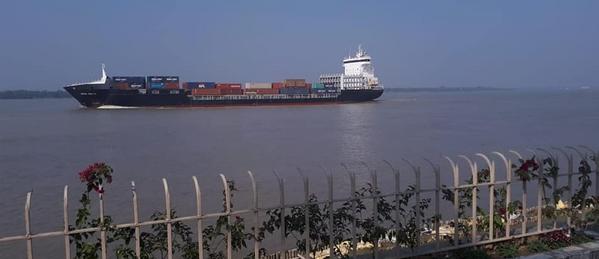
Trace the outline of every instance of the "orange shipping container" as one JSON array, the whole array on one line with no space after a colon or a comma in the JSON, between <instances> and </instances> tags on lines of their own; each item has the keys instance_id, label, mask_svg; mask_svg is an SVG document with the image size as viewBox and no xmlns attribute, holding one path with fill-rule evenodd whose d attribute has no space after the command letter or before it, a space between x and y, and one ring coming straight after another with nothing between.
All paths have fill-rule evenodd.
<instances>
[{"instance_id":1,"label":"orange shipping container","mask_svg":"<svg viewBox=\"0 0 599 259\"><path fill-rule=\"evenodd\" d=\"M273 82L272 84L272 88L275 89L279 89L284 87L284 84L280 82Z\"/></svg>"},{"instance_id":2,"label":"orange shipping container","mask_svg":"<svg viewBox=\"0 0 599 259\"><path fill-rule=\"evenodd\" d=\"M201 95L221 95L221 91L220 89L212 88L195 88L197 89L192 89L192 95L196 96Z\"/></svg>"},{"instance_id":3,"label":"orange shipping container","mask_svg":"<svg viewBox=\"0 0 599 259\"><path fill-rule=\"evenodd\" d=\"M113 83L113 88L124 90L130 89L129 83L125 82L116 82L118 83Z\"/></svg>"}]
</instances>

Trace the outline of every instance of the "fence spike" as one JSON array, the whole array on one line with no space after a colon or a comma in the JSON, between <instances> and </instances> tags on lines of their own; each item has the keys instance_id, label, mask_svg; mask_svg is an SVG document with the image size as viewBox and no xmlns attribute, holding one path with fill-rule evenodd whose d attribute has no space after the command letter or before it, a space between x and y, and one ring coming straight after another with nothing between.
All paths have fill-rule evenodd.
<instances>
[{"instance_id":1,"label":"fence spike","mask_svg":"<svg viewBox=\"0 0 599 259\"><path fill-rule=\"evenodd\" d=\"M395 199L395 207L396 205L395 212L395 249L394 247L395 252L395 256L398 257L400 256L400 246L399 239L398 237L401 229L400 220L400 197L401 193L400 182L400 171L395 168L389 161L385 160L382 161L387 164L391 169L394 175L395 184L395 189L394 193Z\"/></svg>"},{"instance_id":2,"label":"fence spike","mask_svg":"<svg viewBox=\"0 0 599 259\"><path fill-rule=\"evenodd\" d=\"M445 159L450 163L452 169L453 181L453 194L454 198L453 202L454 208L454 246L458 246L460 242L459 241L459 231L458 233L459 225L459 219L460 221L459 214L459 188L458 190L459 184L459 168L458 164L453 161L450 157L446 156L445 155Z\"/></svg>"},{"instance_id":3,"label":"fence spike","mask_svg":"<svg viewBox=\"0 0 599 259\"><path fill-rule=\"evenodd\" d=\"M494 239L494 216L495 196L495 192L494 194L495 186L495 163L489 159L489 157L482 153L476 153L476 156L483 158L489 168L490 177L489 194L489 227L488 225L489 231L489 239L492 240Z\"/></svg>"},{"instance_id":4,"label":"fence spike","mask_svg":"<svg viewBox=\"0 0 599 259\"><path fill-rule=\"evenodd\" d=\"M523 156L517 151L513 150L509 150L509 152L517 156L518 159L523 159Z\"/></svg>"},{"instance_id":5,"label":"fence spike","mask_svg":"<svg viewBox=\"0 0 599 259\"><path fill-rule=\"evenodd\" d=\"M100 223L101 229L100 233L101 249L101 257L102 259L106 259L107 257L107 243L106 232L104 224L105 223L104 202L104 196L102 192L101 192L97 195L99 195L100 219ZM103 186L101 184L98 189L103 190Z\"/></svg>"},{"instance_id":6,"label":"fence spike","mask_svg":"<svg viewBox=\"0 0 599 259\"><path fill-rule=\"evenodd\" d=\"M192 176L192 178L194 186L196 202L196 215L198 219L197 220L197 227L198 249L198 257L199 259L203 259L203 228L202 215L201 190L196 176Z\"/></svg>"},{"instance_id":7,"label":"fence spike","mask_svg":"<svg viewBox=\"0 0 599 259\"><path fill-rule=\"evenodd\" d=\"M527 201L528 197L527 192L527 181L522 181L522 187L523 191L522 196L522 210L521 214L522 218L521 229L521 234L523 235L527 233L527 223L528 219L527 218ZM518 152L514 150L509 150L509 152L515 155L519 160L523 160L523 159L522 155Z\"/></svg>"},{"instance_id":8,"label":"fence spike","mask_svg":"<svg viewBox=\"0 0 599 259\"><path fill-rule=\"evenodd\" d=\"M27 258L29 259L33 259L32 244L31 231L30 218L31 200L32 192L28 192L26 196L24 211L25 224L27 249Z\"/></svg>"},{"instance_id":9,"label":"fence spike","mask_svg":"<svg viewBox=\"0 0 599 259\"><path fill-rule=\"evenodd\" d=\"M374 229L376 229L378 225L378 183L377 174L376 170L372 170L368 165L367 163L362 161L361 163L365 166L367 170L368 170L371 177L373 192L372 197L373 195L373 223ZM377 240L373 240L373 254L374 259L378 258L378 238L375 239Z\"/></svg>"},{"instance_id":10,"label":"fence spike","mask_svg":"<svg viewBox=\"0 0 599 259\"><path fill-rule=\"evenodd\" d=\"M344 168L350 179L350 197L351 201L352 219L351 233L352 239L351 243L352 247L351 252L351 257L356 259L357 251L357 237L356 239L357 231L356 232L357 224L357 211L356 204L357 200L356 193L356 186L355 173L351 171L345 163L341 163L342 167Z\"/></svg>"},{"instance_id":11,"label":"fence spike","mask_svg":"<svg viewBox=\"0 0 599 259\"><path fill-rule=\"evenodd\" d=\"M472 219L471 223L472 227L472 240L473 244L476 244L478 240L477 236L477 219L478 215L477 214L477 195L478 189L477 191L478 179L478 171L476 162L474 162L468 157L464 155L459 155L459 157L464 159L468 164L469 165L472 177L472 183L474 186L472 189Z\"/></svg>"},{"instance_id":12,"label":"fence spike","mask_svg":"<svg viewBox=\"0 0 599 259\"><path fill-rule=\"evenodd\" d=\"M511 160L507 159L505 155L497 151L495 151L491 153L494 154L500 157L504 163L504 164L506 171L506 182L507 180L506 187L505 216L506 220L505 237L509 237L511 234L511 218L509 213L509 209L508 209L511 202L511 185L512 177L511 179L512 173Z\"/></svg>"},{"instance_id":13,"label":"fence spike","mask_svg":"<svg viewBox=\"0 0 599 259\"><path fill-rule=\"evenodd\" d=\"M430 160L426 158L422 158L432 167L435 178L435 223L434 221L435 227L435 245L436 249L440 249L440 222L441 218L440 207L440 193L441 189L440 176L440 166L436 165Z\"/></svg>"},{"instance_id":14,"label":"fence spike","mask_svg":"<svg viewBox=\"0 0 599 259\"><path fill-rule=\"evenodd\" d=\"M70 251L69 230L68 209L68 185L65 185L63 191L63 218L64 230L63 228L64 234L64 241L65 257L66 259L70 259Z\"/></svg>"},{"instance_id":15,"label":"fence spike","mask_svg":"<svg viewBox=\"0 0 599 259\"><path fill-rule=\"evenodd\" d=\"M253 174L251 171L247 171L250 178L251 183L252 187L253 203L253 207L255 220L254 233L254 257L255 259L259 259L260 253L260 248L259 233L258 233L260 221L259 222L258 200L257 187L255 179Z\"/></svg>"},{"instance_id":16,"label":"fence spike","mask_svg":"<svg viewBox=\"0 0 599 259\"><path fill-rule=\"evenodd\" d=\"M279 187L280 207L280 235L281 247L286 247L286 232L285 211L285 206L284 179L280 177L280 175L274 170L273 169L273 173L277 179Z\"/></svg>"},{"instance_id":17,"label":"fence spike","mask_svg":"<svg viewBox=\"0 0 599 259\"><path fill-rule=\"evenodd\" d=\"M135 228L135 250L136 258L139 259L141 258L141 236L139 222L139 218L138 199L136 190L136 186L134 181L131 181L132 203L133 201L133 217Z\"/></svg>"},{"instance_id":18,"label":"fence spike","mask_svg":"<svg viewBox=\"0 0 599 259\"><path fill-rule=\"evenodd\" d=\"M580 158L581 160L585 160L587 159L583 152L581 152L578 148L571 146L565 146L566 149L569 149L575 151Z\"/></svg>"},{"instance_id":19,"label":"fence spike","mask_svg":"<svg viewBox=\"0 0 599 259\"><path fill-rule=\"evenodd\" d=\"M164 178L162 178L163 188L164 188L165 200L165 217L167 221L166 223L167 231L167 257L168 259L172 259L173 254L172 233L171 213L171 209L170 194L167 180Z\"/></svg>"},{"instance_id":20,"label":"fence spike","mask_svg":"<svg viewBox=\"0 0 599 259\"><path fill-rule=\"evenodd\" d=\"M327 175L328 188L329 210L328 221L329 249L329 258L336 258L334 251L335 244L334 239L335 241L334 234L334 207L333 198L334 200L333 193L333 177L331 172L328 172L323 166L323 169Z\"/></svg>"},{"instance_id":21,"label":"fence spike","mask_svg":"<svg viewBox=\"0 0 599 259\"><path fill-rule=\"evenodd\" d=\"M220 177L222 181L225 193L225 212L227 215L227 225L231 225L231 202L230 189L226 178L223 174L219 174ZM227 241L226 253L227 259L232 259L232 234L231 229L227 229L227 233L226 237Z\"/></svg>"}]
</instances>

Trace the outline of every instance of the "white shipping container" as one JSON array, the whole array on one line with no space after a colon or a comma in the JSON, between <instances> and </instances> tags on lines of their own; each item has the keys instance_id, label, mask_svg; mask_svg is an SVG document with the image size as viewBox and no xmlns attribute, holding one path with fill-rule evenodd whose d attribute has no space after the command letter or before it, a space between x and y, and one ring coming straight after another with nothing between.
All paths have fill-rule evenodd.
<instances>
[{"instance_id":1,"label":"white shipping container","mask_svg":"<svg viewBox=\"0 0 599 259\"><path fill-rule=\"evenodd\" d=\"M271 83L245 83L244 87L247 89L271 89L272 85Z\"/></svg>"}]
</instances>

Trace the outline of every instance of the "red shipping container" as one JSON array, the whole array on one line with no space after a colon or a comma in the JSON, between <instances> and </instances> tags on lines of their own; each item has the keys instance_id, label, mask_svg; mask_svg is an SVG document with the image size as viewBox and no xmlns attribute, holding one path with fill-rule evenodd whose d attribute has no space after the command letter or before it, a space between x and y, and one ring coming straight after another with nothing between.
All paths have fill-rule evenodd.
<instances>
[{"instance_id":1,"label":"red shipping container","mask_svg":"<svg viewBox=\"0 0 599 259\"><path fill-rule=\"evenodd\" d=\"M240 88L229 88L227 89L219 89L222 95L242 95L243 93L242 89Z\"/></svg>"},{"instance_id":2,"label":"red shipping container","mask_svg":"<svg viewBox=\"0 0 599 259\"><path fill-rule=\"evenodd\" d=\"M259 94L279 94L279 89L257 89L256 93Z\"/></svg>"},{"instance_id":3,"label":"red shipping container","mask_svg":"<svg viewBox=\"0 0 599 259\"><path fill-rule=\"evenodd\" d=\"M166 83L165 86L166 89L179 89L179 84L177 83L172 83L168 82L170 83Z\"/></svg>"},{"instance_id":4,"label":"red shipping container","mask_svg":"<svg viewBox=\"0 0 599 259\"><path fill-rule=\"evenodd\" d=\"M218 83L216 86L216 88L221 89L241 89L241 84L237 83Z\"/></svg>"},{"instance_id":5,"label":"red shipping container","mask_svg":"<svg viewBox=\"0 0 599 259\"><path fill-rule=\"evenodd\" d=\"M199 95L221 95L221 91L220 89L212 88L194 88L196 89L192 89L192 95L196 96Z\"/></svg>"},{"instance_id":6,"label":"red shipping container","mask_svg":"<svg viewBox=\"0 0 599 259\"><path fill-rule=\"evenodd\" d=\"M275 89L279 89L284 87L284 84L280 82L273 82L272 84L272 88Z\"/></svg>"}]
</instances>

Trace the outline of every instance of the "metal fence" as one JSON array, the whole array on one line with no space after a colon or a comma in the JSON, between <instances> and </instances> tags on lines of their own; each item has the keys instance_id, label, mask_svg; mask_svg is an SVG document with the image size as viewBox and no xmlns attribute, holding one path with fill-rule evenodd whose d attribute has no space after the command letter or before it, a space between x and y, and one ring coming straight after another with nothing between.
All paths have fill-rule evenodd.
<instances>
[{"instance_id":1,"label":"metal fence","mask_svg":"<svg viewBox=\"0 0 599 259\"><path fill-rule=\"evenodd\" d=\"M451 217L439 218L431 221L434 229L417 236L416 247L408 249L400 246L397 239L393 248L381 248L378 241L371 244L372 254L375 258L394 257L407 257L505 241L513 239L536 235L571 226L572 222L569 214L564 224L560 224L556 218L551 219L552 225L543 224L544 190L537 188L537 207L527 207L530 181L523 181L514 176L513 161L524 159L523 154L511 149L508 153L492 152L488 154L478 153L472 156L459 155L457 159L465 161L467 177L471 177L471 182L464 182L462 170L455 158L445 157L451 170L443 173L440 165L425 159L426 168L430 167L434 180L434 188L422 188L421 181L423 168L404 159L415 177L412 191L416 201L421 201L421 195L432 195L432 206L426 213L436 215L451 214ZM303 238L306 245L304 251L292 250L266 255L260 254L261 244L259 240L253 243L254 258L287 258L310 257L310 220L309 205L327 205L331 208L336 204L347 202L354 204L357 199L372 200L372 213L377 213L377 200L388 198L396 205L394 214L395 226L391 226L389 230L400 231L399 199L402 192L400 185L401 177L400 171L389 162L383 161L393 173L395 190L390 193L375 193L369 196L357 197L356 176L346 165L342 164L350 178L350 192L348 197L335 199L333 195L333 178L330 173L326 176L328 187L328 196L326 200L315 202L310 201L310 185L308 177L303 176L304 201L297 204L290 204L285 201L285 180L277 175L280 205L268 208L261 208L258 203L259 193L253 173L248 171L252 193L252 204L250 209L231 210L231 191L225 176L220 174L225 195L224 212L206 213L202 210L202 194L197 178L193 177L196 210L194 215L171 218L171 202L169 185L166 179L162 179L165 201L165 219L146 221L140 221L138 210L138 198L134 182L131 183L133 218L133 222L112 226L117 229L124 228L134 229L135 254L139 259L141 254L140 241L141 227L162 224L167 227L167 258L173 258L172 225L176 222L191 222L196 224L195 234L197 239L199 258L204 258L202 229L205 221L223 216L230 222L233 216L245 214L253 219L253 227L261 224L261 213L278 208L281 213L281 226L285 226L285 213L292 208L303 208L305 213L305 229ZM44 238L59 237L64 238L64 258L72 258L72 247L69 241L72 235L84 233L100 233L101 258L107 258L108 252L106 230L100 227L95 227L75 230L69 228L69 207L68 200L69 188L65 185L63 196L63 229L51 232L33 233L30 225L31 192L27 193L24 211L25 234L0 238L0 243L25 241L27 258L33 258L33 241ZM567 203L572 204L572 193L575 188L573 178L581 173L574 170L575 157L594 162L594 194L599 196L599 153L585 146L558 148L527 150L540 166L539 173L544 169L543 158L550 158L558 165L565 161L566 166L550 179L538 178L539 183L550 180L557 189L558 178L567 177L567 193L564 197ZM494 192L497 187L506 187L505 205L506 209L514 199L513 188L521 188L522 214L515 218L506 211L505 233L497 233L494 226L495 207ZM477 213L479 198L483 189L488 189L488 212L489 222L486 233L479 233L476 223L479 217ZM465 190L472 193L471 214L467 219L459 216L459 194ZM359 257L356 219L351 224L351 235L347 239L351 247L348 252L351 257ZM448 190L454 193L453 210L441 212L442 192ZM226 258L234 258L231 240L231 229L226 232ZM461 222L471 227L470 238L460 237L457 225ZM330 208L328 218L330 243L334 245L333 234L333 210ZM479 167L488 169L490 180L483 182L478 181ZM379 187L376 170L369 169L371 183L375 190ZM104 201L100 193L99 198L99 217L103 224L105 212ZM287 238L284 227L280 227L280 234L272 235L284 245ZM441 179L441 173L450 174L454 181L444 186ZM441 233L440 229L444 224L453 225L452 234ZM415 214L419 230L423 228L421 216L424 211L419 211ZM333 247L321 253L335 257ZM497 164L504 168L503 172L497 172ZM520 231L515 231L512 227L520 224ZM254 236L258 236L258 228L254 227ZM453 238L453 242L447 242L447 238ZM498 180L498 175L502 175L503 180ZM420 240L425 237L429 237L428 241ZM356 212L356 207L352 204L352 210ZM529 225L533 221L536 225Z\"/></svg>"}]
</instances>

